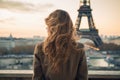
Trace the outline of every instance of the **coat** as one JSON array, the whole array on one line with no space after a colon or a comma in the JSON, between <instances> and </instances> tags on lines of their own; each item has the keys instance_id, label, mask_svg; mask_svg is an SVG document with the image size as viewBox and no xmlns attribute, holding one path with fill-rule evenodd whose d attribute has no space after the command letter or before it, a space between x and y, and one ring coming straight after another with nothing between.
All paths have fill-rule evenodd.
<instances>
[{"instance_id":1,"label":"coat","mask_svg":"<svg viewBox=\"0 0 120 80\"><path fill-rule=\"evenodd\" d=\"M38 44L35 47L34 52L33 67L33 73L32 80L88 80L88 71L87 66L86 57L84 49L84 46L82 44L78 43L78 47L81 48L81 51L77 53L72 52L67 63L61 67L63 69L58 73L60 74L47 74L47 71L49 67L48 65L47 67L46 58L47 60L46 56L42 50L42 43Z\"/></svg>"}]
</instances>

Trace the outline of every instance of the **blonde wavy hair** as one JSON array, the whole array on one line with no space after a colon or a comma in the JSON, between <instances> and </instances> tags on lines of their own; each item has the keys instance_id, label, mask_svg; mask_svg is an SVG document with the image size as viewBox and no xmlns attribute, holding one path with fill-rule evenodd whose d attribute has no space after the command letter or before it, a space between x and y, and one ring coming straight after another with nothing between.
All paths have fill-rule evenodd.
<instances>
[{"instance_id":1,"label":"blonde wavy hair","mask_svg":"<svg viewBox=\"0 0 120 80\"><path fill-rule=\"evenodd\" d=\"M60 65L64 65L68 59L68 58L70 55L71 50L76 49L77 49L76 46L77 46L74 36L74 32L75 32L72 21L69 15L66 11L62 10L56 10L50 14L45 20L47 26L48 32L48 36L44 42L43 49L44 53L47 54L49 61L50 65L51 63L51 68L49 69L54 70L51 72L55 72L60 70Z\"/></svg>"}]
</instances>

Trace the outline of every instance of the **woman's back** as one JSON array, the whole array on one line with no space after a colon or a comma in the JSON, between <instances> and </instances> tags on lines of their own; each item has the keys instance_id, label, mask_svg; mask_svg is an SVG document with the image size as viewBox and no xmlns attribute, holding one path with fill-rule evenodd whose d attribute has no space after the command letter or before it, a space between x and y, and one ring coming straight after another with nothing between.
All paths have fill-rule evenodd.
<instances>
[{"instance_id":1,"label":"woman's back","mask_svg":"<svg viewBox=\"0 0 120 80\"><path fill-rule=\"evenodd\" d=\"M49 69L51 65L52 64L49 64L48 58L42 50L42 45L44 44L40 43L42 44L37 44L35 50L34 55L35 53L36 58L35 59L37 60L34 60L38 63L33 66L37 68L34 68L34 74L33 78L38 78L36 79L41 80L41 78L45 79L46 80L87 80L87 67L85 54L83 49L83 45L79 43L78 44L78 48L81 49L80 52L77 52L71 49L70 55L66 63L62 65L60 65L60 71L55 73L48 70L51 70Z\"/></svg>"},{"instance_id":2,"label":"woman's back","mask_svg":"<svg viewBox=\"0 0 120 80\"><path fill-rule=\"evenodd\" d=\"M44 42L40 44L37 44L35 48L34 55L34 71L33 80L86 80L87 78L87 68L86 57L84 52L83 45L79 43L76 43L75 34L74 35L75 30L73 26L72 20L71 19L69 15L66 11L62 10L56 10L50 14L45 20L47 27L48 32L48 36Z\"/></svg>"}]
</instances>

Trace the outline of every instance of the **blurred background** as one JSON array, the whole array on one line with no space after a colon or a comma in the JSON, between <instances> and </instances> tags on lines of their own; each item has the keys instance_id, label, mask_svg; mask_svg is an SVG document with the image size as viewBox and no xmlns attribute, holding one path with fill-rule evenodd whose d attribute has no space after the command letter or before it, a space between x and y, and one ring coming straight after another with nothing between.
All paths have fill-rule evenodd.
<instances>
[{"instance_id":1,"label":"blurred background","mask_svg":"<svg viewBox=\"0 0 120 80\"><path fill-rule=\"evenodd\" d=\"M34 47L36 43L44 41L44 40L47 36L46 26L44 20L51 12L57 9L62 9L67 11L70 15L72 19L74 26L78 15L78 10L80 6L80 0L59 0L61 1L54 0L48 1L50 0L0 0L0 76L4 71L5 70L32 70L33 68L32 64L33 58ZM101 47L97 48L91 40L83 38L81 38L77 41L84 44L87 57L87 59L88 67L89 71L120 71L120 21L120 0L91 0L91 5L93 18L95 23L95 27L99 30L99 35L104 43ZM87 18L82 18L81 27L82 28L88 28L88 23ZM102 75L105 74L104 72ZM118 75L120 75L119 72ZM22 80L21 77L20 80Z\"/></svg>"}]
</instances>

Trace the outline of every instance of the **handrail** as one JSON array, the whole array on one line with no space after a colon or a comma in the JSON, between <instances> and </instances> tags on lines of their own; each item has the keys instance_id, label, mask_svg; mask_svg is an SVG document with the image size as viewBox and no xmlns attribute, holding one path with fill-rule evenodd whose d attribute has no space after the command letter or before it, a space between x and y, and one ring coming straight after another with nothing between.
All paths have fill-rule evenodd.
<instances>
[{"instance_id":1,"label":"handrail","mask_svg":"<svg viewBox=\"0 0 120 80\"><path fill-rule=\"evenodd\" d=\"M101 71L93 70L89 70L88 73L88 77L91 78L102 78L106 79L109 78L116 79L120 79L120 71ZM31 70L0 70L0 78L3 77L32 77L33 71Z\"/></svg>"}]
</instances>

